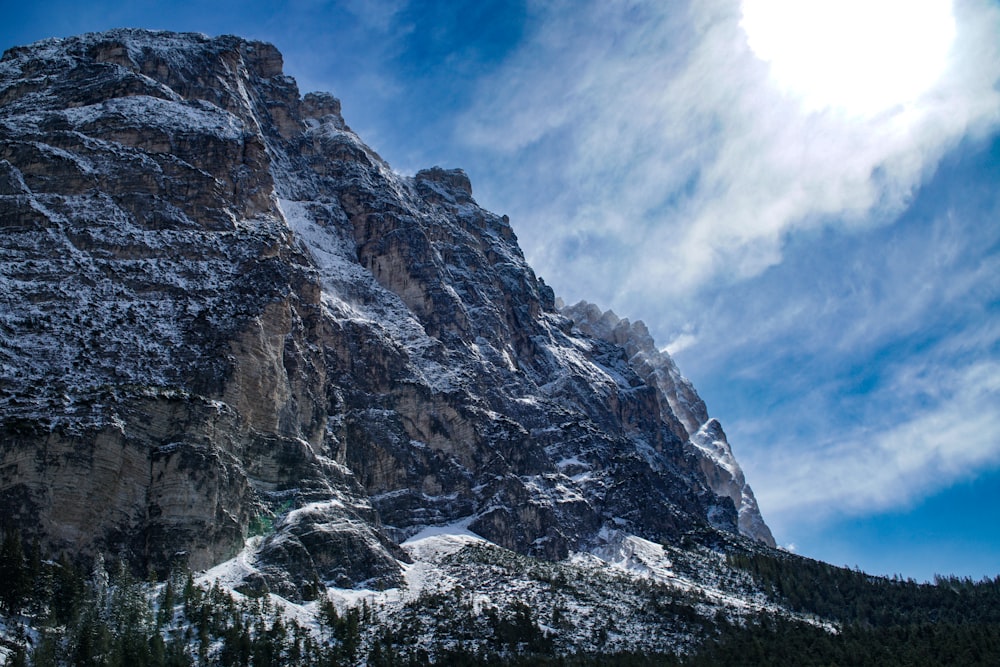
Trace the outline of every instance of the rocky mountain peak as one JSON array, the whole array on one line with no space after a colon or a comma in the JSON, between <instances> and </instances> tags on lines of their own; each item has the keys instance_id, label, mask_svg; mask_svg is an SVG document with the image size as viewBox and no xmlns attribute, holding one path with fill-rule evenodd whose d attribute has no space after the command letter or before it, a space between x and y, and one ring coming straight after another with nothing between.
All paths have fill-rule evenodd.
<instances>
[{"instance_id":1,"label":"rocky mountain peak","mask_svg":"<svg viewBox=\"0 0 1000 667\"><path fill-rule=\"evenodd\" d=\"M666 402L663 412L674 417L679 424L673 424L675 434L682 439L687 439L709 419L706 406L692 385L680 372L670 355L658 349L644 322L640 320L634 322L620 318L611 310L603 311L594 304L582 301L572 306L564 306L560 311L572 319L583 332L622 347L630 359L630 364L652 384L660 389Z\"/></svg>"},{"instance_id":2,"label":"rocky mountain peak","mask_svg":"<svg viewBox=\"0 0 1000 667\"><path fill-rule=\"evenodd\" d=\"M596 305L582 301L572 306L563 306L561 312L572 319L583 332L618 345L627 352L630 367L649 384L656 388L662 412L675 434L692 445L700 461L700 465L713 491L732 500L738 512L740 532L770 546L776 546L770 530L764 522L751 489L718 421L709 417L706 406L689 380L681 375L674 361L667 352L658 349L646 326L641 320L634 322L620 318L611 310L603 311Z\"/></svg>"},{"instance_id":3,"label":"rocky mountain peak","mask_svg":"<svg viewBox=\"0 0 1000 667\"><path fill-rule=\"evenodd\" d=\"M724 455L707 455L726 439L707 419L703 404L666 354L657 351L645 327L585 305L558 313L554 295L526 263L508 219L479 208L465 172L434 167L407 178L397 174L345 124L336 97L320 93L300 94L274 46L227 36L118 30L9 49L0 62L0 334L0 496L6 523L19 528L53 553L112 554L140 571L207 567L241 553L243 585L303 598L319 582L372 587L398 586L406 556L398 544L430 526L456 525L504 548L549 559L603 549L626 536L669 545L691 535L736 534L745 527L746 496L721 481Z\"/></svg>"},{"instance_id":4,"label":"rocky mountain peak","mask_svg":"<svg viewBox=\"0 0 1000 667\"><path fill-rule=\"evenodd\" d=\"M445 169L436 166L429 169L418 171L415 178L418 183L431 184L436 184L442 187L452 200L461 200L466 203L472 202L472 187L468 175L461 169Z\"/></svg>"}]
</instances>

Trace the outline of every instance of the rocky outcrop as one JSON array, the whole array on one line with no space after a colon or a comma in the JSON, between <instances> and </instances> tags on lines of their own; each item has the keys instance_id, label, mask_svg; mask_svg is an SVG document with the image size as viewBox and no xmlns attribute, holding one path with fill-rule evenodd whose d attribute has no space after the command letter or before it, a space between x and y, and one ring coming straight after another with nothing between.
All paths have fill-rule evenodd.
<instances>
[{"instance_id":1,"label":"rocky outcrop","mask_svg":"<svg viewBox=\"0 0 1000 667\"><path fill-rule=\"evenodd\" d=\"M643 321L630 322L627 318L620 318L611 310L603 311L596 305L582 301L572 306L562 306L561 312L572 320L584 333L616 344L626 351L629 366L650 386L655 387L662 414L676 436L687 441L688 447L694 451L710 488L719 496L731 499L738 513L739 532L771 547L776 546L773 536L763 519L752 491L718 421L710 419L704 402L688 379L683 376L668 353L657 348Z\"/></svg>"},{"instance_id":2,"label":"rocky outcrop","mask_svg":"<svg viewBox=\"0 0 1000 667\"><path fill-rule=\"evenodd\" d=\"M280 55L271 46L229 38L118 31L12 50L0 64L2 163L12 186L2 200L4 271L2 341L4 434L2 449L4 518L39 536L49 549L87 555L99 550L130 561L138 570L209 566L241 550L251 524L283 507L341 495L349 499L329 519L355 518L378 534L377 515L348 470L331 475L325 449L329 399L322 339L327 335L314 267L283 220L274 196L268 142L287 129L290 112L270 114L275 99L332 118L338 105L317 95L299 102L294 82L281 75ZM378 540L371 540L368 562L395 561ZM308 581L330 573L314 566Z\"/></svg>"},{"instance_id":3,"label":"rocky outcrop","mask_svg":"<svg viewBox=\"0 0 1000 667\"><path fill-rule=\"evenodd\" d=\"M116 555L140 570L208 566L235 554L254 535L256 574L246 585L304 597L315 582L383 587L399 582L399 541L428 525L462 521L495 544L553 559L601 544L607 528L666 543L700 527L736 532L740 503L718 486L689 435L705 408L688 384L665 390L670 373L633 333L620 340L584 328L556 310L554 294L527 266L508 219L478 208L466 173L436 167L402 178L350 130L330 94L300 94L273 46L232 37L119 30L9 49L0 62L0 366L0 495L5 521L33 534L52 552Z\"/></svg>"},{"instance_id":4,"label":"rocky outcrop","mask_svg":"<svg viewBox=\"0 0 1000 667\"><path fill-rule=\"evenodd\" d=\"M710 419L691 435L690 441L700 452L701 468L714 492L721 496L729 496L738 510L738 523L740 532L768 546L775 547L775 541L759 510L757 502L741 468L735 458L720 423L714 419Z\"/></svg>"}]
</instances>

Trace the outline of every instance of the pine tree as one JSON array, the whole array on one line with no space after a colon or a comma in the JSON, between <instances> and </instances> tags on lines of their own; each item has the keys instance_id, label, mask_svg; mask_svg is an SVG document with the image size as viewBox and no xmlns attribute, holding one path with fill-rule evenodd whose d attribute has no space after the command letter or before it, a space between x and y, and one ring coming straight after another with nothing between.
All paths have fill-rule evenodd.
<instances>
[{"instance_id":1,"label":"pine tree","mask_svg":"<svg viewBox=\"0 0 1000 667\"><path fill-rule=\"evenodd\" d=\"M84 581L77 568L71 563L66 554L61 554L52 572L52 591L50 608L57 624L64 625L69 623L79 612L85 593Z\"/></svg>"},{"instance_id":2,"label":"pine tree","mask_svg":"<svg viewBox=\"0 0 1000 667\"><path fill-rule=\"evenodd\" d=\"M327 639L337 625L339 620L339 616L335 605L327 595L324 595L320 601L318 618L323 638Z\"/></svg>"},{"instance_id":3,"label":"pine tree","mask_svg":"<svg viewBox=\"0 0 1000 667\"><path fill-rule=\"evenodd\" d=\"M157 626L160 627L169 623L173 616L173 609L175 601L175 596L172 576L167 578L160 604L159 612L157 615Z\"/></svg>"},{"instance_id":4,"label":"pine tree","mask_svg":"<svg viewBox=\"0 0 1000 667\"><path fill-rule=\"evenodd\" d=\"M10 613L16 613L20 612L32 585L20 535L17 531L6 531L0 544L0 608Z\"/></svg>"}]
</instances>

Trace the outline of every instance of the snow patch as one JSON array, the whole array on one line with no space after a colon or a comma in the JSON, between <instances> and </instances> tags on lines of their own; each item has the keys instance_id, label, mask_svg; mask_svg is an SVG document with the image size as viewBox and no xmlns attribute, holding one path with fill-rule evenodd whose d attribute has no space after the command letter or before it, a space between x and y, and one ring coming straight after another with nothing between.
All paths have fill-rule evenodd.
<instances>
[{"instance_id":1,"label":"snow patch","mask_svg":"<svg viewBox=\"0 0 1000 667\"><path fill-rule=\"evenodd\" d=\"M614 534L604 529L602 535L610 538L608 543L592 550L591 554L599 558L609 565L620 570L662 582L675 579L673 565L663 546L633 535Z\"/></svg>"},{"instance_id":2,"label":"snow patch","mask_svg":"<svg viewBox=\"0 0 1000 667\"><path fill-rule=\"evenodd\" d=\"M490 544L487 540L467 528L476 517L468 517L451 524L440 526L428 526L402 543L402 547L417 561L427 560L432 561L455 553L467 546L477 544Z\"/></svg>"}]
</instances>

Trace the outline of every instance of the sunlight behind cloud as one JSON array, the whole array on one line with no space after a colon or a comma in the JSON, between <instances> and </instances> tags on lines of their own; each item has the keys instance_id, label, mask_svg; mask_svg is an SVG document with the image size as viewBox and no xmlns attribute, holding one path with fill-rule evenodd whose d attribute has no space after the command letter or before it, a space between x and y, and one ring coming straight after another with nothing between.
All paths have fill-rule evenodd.
<instances>
[{"instance_id":1,"label":"sunlight behind cloud","mask_svg":"<svg viewBox=\"0 0 1000 667\"><path fill-rule=\"evenodd\" d=\"M674 299L755 276L782 261L783 248L790 234L832 226L858 229L890 222L935 167L940 157L965 137L995 126L1000 118L998 33L1000 12L994 4L977 0L956 4L954 18L945 10L945 23L954 26L954 48L947 52L943 72L912 102L873 116L855 116L831 108L808 113L797 98L781 93L770 80L770 69L749 48L738 0L708 0L690 5L686 16L649 2L628 13L602 3L539 5L526 41L481 87L481 96L457 125L456 134L471 149L496 156L491 169L507 175L505 190L491 193L515 220L546 220L544 226L528 222L517 230L532 262L566 300L590 298L628 310L628 302L668 295ZM697 38L678 42L679 23ZM599 240L591 254L577 242L581 239ZM566 262L567 255L586 257L586 263ZM940 56L939 48L928 42L923 48ZM922 23L909 32L923 36ZM893 97L913 95L909 88Z\"/></svg>"},{"instance_id":2,"label":"sunlight behind cloud","mask_svg":"<svg viewBox=\"0 0 1000 667\"><path fill-rule=\"evenodd\" d=\"M749 45L756 56L770 65L772 78L782 90L800 98L807 111L816 111L833 107L858 115L873 115L914 100L931 87L943 74L956 32L951 0L927 0L920 2L899 0L744 0L740 25L746 32Z\"/></svg>"}]
</instances>

